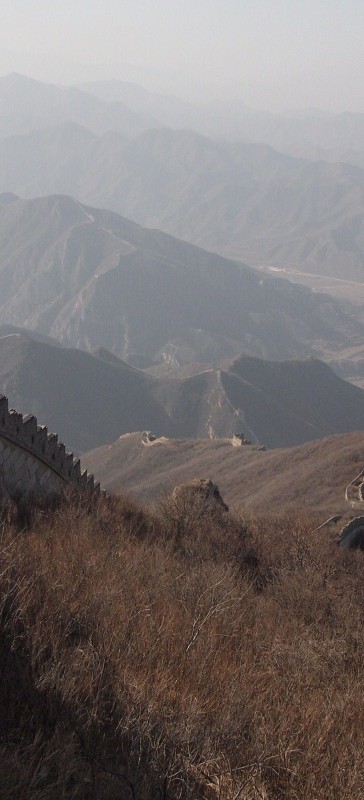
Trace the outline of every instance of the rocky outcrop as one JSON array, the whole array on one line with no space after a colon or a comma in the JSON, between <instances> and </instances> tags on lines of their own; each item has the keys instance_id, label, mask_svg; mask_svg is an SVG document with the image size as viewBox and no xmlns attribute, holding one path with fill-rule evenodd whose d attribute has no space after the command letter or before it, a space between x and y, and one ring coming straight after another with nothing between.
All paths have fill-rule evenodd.
<instances>
[{"instance_id":1,"label":"rocky outcrop","mask_svg":"<svg viewBox=\"0 0 364 800\"><path fill-rule=\"evenodd\" d=\"M3 497L26 499L33 496L44 496L50 494L59 494L68 486L94 493L100 493L100 486L86 470L82 472L80 461L67 451L65 445L59 442L57 434L48 431L47 427L39 424L33 415L23 415L8 407L8 399L0 394L0 459L1 493Z\"/></svg>"},{"instance_id":2,"label":"rocky outcrop","mask_svg":"<svg viewBox=\"0 0 364 800\"><path fill-rule=\"evenodd\" d=\"M218 487L211 479L197 478L178 485L173 489L172 497L177 500L181 499L192 502L197 499L199 499L206 503L215 505L218 508L228 511L229 509L225 503L221 495Z\"/></svg>"},{"instance_id":3,"label":"rocky outcrop","mask_svg":"<svg viewBox=\"0 0 364 800\"><path fill-rule=\"evenodd\" d=\"M234 433L232 438L232 442L233 446L235 446L252 445L252 441L250 440L245 439L245 435L242 431L241 433Z\"/></svg>"},{"instance_id":4,"label":"rocky outcrop","mask_svg":"<svg viewBox=\"0 0 364 800\"><path fill-rule=\"evenodd\" d=\"M364 550L364 516L360 516L353 519L343 527L340 533L338 541L339 545L344 548L357 549Z\"/></svg>"}]
</instances>

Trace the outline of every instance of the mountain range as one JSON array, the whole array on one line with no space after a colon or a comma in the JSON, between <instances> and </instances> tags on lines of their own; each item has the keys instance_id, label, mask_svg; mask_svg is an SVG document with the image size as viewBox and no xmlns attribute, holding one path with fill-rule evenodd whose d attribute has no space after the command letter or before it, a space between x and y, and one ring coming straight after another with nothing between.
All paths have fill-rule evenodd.
<instances>
[{"instance_id":1,"label":"mountain range","mask_svg":"<svg viewBox=\"0 0 364 800\"><path fill-rule=\"evenodd\" d=\"M156 125L156 121L150 116L144 118L120 102L106 102L92 94L73 87L62 87L37 81L31 78L15 73L0 77L0 137L22 134L70 121L83 125L96 133L100 133L114 129L126 135L131 135Z\"/></svg>"},{"instance_id":2,"label":"mountain range","mask_svg":"<svg viewBox=\"0 0 364 800\"><path fill-rule=\"evenodd\" d=\"M234 433L241 432L256 445L263 444L271 448L293 445L332 434L364 428L364 391L338 378L330 368L316 359L280 361L267 361L247 356L227 362L224 369L210 368L187 377L154 377L125 363L101 347L93 354L72 348L66 348L47 338L5 325L0 330L0 393L7 395L11 406L24 413L32 413L74 451L83 452L105 444L111 445L121 435L134 431L151 430L155 436L178 438L232 438Z\"/></svg>"},{"instance_id":3,"label":"mountain range","mask_svg":"<svg viewBox=\"0 0 364 800\"><path fill-rule=\"evenodd\" d=\"M107 130L99 135L73 122L65 121L60 125L0 139L0 191L18 193L27 197L60 193L73 195L83 202L111 209L145 226L154 227L203 247L254 265L284 266L308 272L331 275L364 282L364 170L349 164L307 160L284 155L263 144L230 143L208 139L194 132L163 129L145 130L129 139L116 130Z\"/></svg>"},{"instance_id":4,"label":"mountain range","mask_svg":"<svg viewBox=\"0 0 364 800\"><path fill-rule=\"evenodd\" d=\"M224 106L200 110L173 97L152 95L136 85L115 83L83 87L55 87L13 75L0 80L0 232L0 389L19 411L32 412L78 453L107 445L112 455L118 438L135 431L150 430L166 444L169 440L228 439L242 429L255 446L284 447L364 427L363 391L338 378L319 358L329 360L341 373L359 381L364 330L361 309L248 266L283 267L364 282L364 172L357 163L336 163L303 157L305 146L312 149L315 135L331 123L336 130L353 131L341 144L356 150L362 120L339 120L316 112L302 120L292 112L283 122L242 107L234 112L238 131L251 131L251 141L223 141L218 135ZM259 139L258 130L275 129L281 137L292 137L283 154ZM326 141L328 158L334 159L333 136ZM294 137L299 128L304 134L300 146ZM227 129L232 120L225 106ZM150 450L143 442L141 454Z\"/></svg>"},{"instance_id":5,"label":"mountain range","mask_svg":"<svg viewBox=\"0 0 364 800\"><path fill-rule=\"evenodd\" d=\"M174 96L154 93L135 83L113 80L84 83L77 87L107 102L122 102L136 113L152 115L160 124L173 129L190 129L209 137L235 141L266 143L285 153L315 160L340 161L364 167L363 137L364 133L364 114L350 112L332 113L313 108L305 110L291 109L276 113L250 107L240 99L213 101L198 105L186 102Z\"/></svg>"},{"instance_id":6,"label":"mountain range","mask_svg":"<svg viewBox=\"0 0 364 800\"><path fill-rule=\"evenodd\" d=\"M54 196L25 201L7 193L0 198L0 323L22 326L55 338L64 345L90 350L102 346L120 358L142 366L153 361L172 367L185 363L199 362L208 363L243 353L275 359L319 355L363 342L364 329L351 307L283 279L272 278L234 261L228 260L154 230L148 230L112 212L88 207L67 196Z\"/></svg>"},{"instance_id":7,"label":"mountain range","mask_svg":"<svg viewBox=\"0 0 364 800\"><path fill-rule=\"evenodd\" d=\"M299 110L291 109L278 113L250 108L241 100L224 100L194 104L173 96L151 92L138 84L115 80L84 83L78 86L62 86L41 82L17 73L12 73L0 78L0 137L22 134L70 121L81 125L98 134L111 130L117 131L127 136L152 128L188 129L210 138L235 142L266 143L284 153L309 159L351 163L356 166L364 166L363 134L364 130L364 115L357 113L328 113L317 109Z\"/></svg>"}]
</instances>

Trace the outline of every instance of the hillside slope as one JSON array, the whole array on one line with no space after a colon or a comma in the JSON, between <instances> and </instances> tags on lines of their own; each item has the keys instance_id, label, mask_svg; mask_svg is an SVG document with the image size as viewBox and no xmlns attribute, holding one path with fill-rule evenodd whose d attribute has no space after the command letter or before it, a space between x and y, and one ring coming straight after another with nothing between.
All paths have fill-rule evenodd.
<instances>
[{"instance_id":1,"label":"hillside slope","mask_svg":"<svg viewBox=\"0 0 364 800\"><path fill-rule=\"evenodd\" d=\"M123 432L140 427L153 427L160 433L167 431L173 436L173 429L163 409L154 401L150 389L153 380L119 360L113 365L86 352L58 347L34 340L23 334L12 334L0 338L0 393L8 395L10 406L23 413L33 413L41 424L47 424L49 430L55 431L67 447L79 452L113 440Z\"/></svg>"},{"instance_id":2,"label":"hillside slope","mask_svg":"<svg viewBox=\"0 0 364 800\"><path fill-rule=\"evenodd\" d=\"M125 435L112 445L102 447L83 456L83 463L98 476L102 483L113 492L128 493L147 503L154 502L163 491L170 490L177 484L193 477L208 477L217 483L226 502L237 506L244 504L247 509L270 511L278 513L291 506L310 509L324 518L339 512L346 518L359 513L350 508L344 498L345 487L364 467L364 432L360 432L333 436L286 449L259 451L250 446L234 447L227 439L207 440L163 440L148 446L143 444L139 433Z\"/></svg>"},{"instance_id":3,"label":"hillside slope","mask_svg":"<svg viewBox=\"0 0 364 800\"><path fill-rule=\"evenodd\" d=\"M161 362L175 363L208 362L246 352L252 355L275 358L303 356L360 344L364 336L364 326L351 316L351 307L282 280L265 276L247 267L173 238L158 231L150 231L112 212L87 207L70 197L59 195L24 201L6 193L0 200L0 322L26 327L58 339L61 343L90 350L101 345L125 360L136 354Z\"/></svg>"}]
</instances>

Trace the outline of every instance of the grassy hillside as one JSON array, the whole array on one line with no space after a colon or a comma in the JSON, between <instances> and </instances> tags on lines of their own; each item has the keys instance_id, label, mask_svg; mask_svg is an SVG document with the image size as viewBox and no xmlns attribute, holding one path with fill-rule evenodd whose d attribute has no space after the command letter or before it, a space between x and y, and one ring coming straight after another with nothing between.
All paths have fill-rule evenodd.
<instances>
[{"instance_id":1,"label":"grassy hillside","mask_svg":"<svg viewBox=\"0 0 364 800\"><path fill-rule=\"evenodd\" d=\"M333 436L309 442L299 446L262 452L250 447L233 447L228 439L202 440L157 440L152 446L145 446L142 442L141 433L127 434L112 445L105 446L84 455L82 460L89 470L97 475L103 485L113 492L128 492L138 499L148 503L154 502L161 491L170 490L175 484L205 474L218 484L227 502L244 506L256 512L261 510L277 512L294 506L317 512L321 520L335 513L348 514L352 512L344 498L345 488L364 466L364 432L359 432Z\"/></svg>"},{"instance_id":2,"label":"grassy hillside","mask_svg":"<svg viewBox=\"0 0 364 800\"><path fill-rule=\"evenodd\" d=\"M0 763L3 799L41 800L45 798L165 800L258 800L277 797L281 800L362 800L364 789L362 762L364 722L360 698L363 690L364 624L363 554L338 550L330 533L312 533L315 519L296 515L253 518L249 515L237 517L210 507L166 498L152 514L124 500L102 498L95 506L77 500L55 509L3 517L0 557L1 589Z\"/></svg>"}]
</instances>

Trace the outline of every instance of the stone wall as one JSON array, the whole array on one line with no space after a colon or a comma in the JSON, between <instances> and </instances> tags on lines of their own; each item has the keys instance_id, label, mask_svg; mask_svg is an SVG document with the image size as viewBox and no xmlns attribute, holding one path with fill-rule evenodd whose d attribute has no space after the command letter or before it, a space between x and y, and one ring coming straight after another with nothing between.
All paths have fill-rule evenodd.
<instances>
[{"instance_id":1,"label":"stone wall","mask_svg":"<svg viewBox=\"0 0 364 800\"><path fill-rule=\"evenodd\" d=\"M24 416L8 407L8 399L0 394L0 469L3 486L11 497L20 496L25 498L35 494L40 495L60 493L67 485L100 493L100 483L95 484L93 476L88 474L87 470L82 472L79 459L74 459L73 453L67 451L64 444L58 442L57 434L49 432L46 426L38 425L37 420L33 415Z\"/></svg>"}]
</instances>

